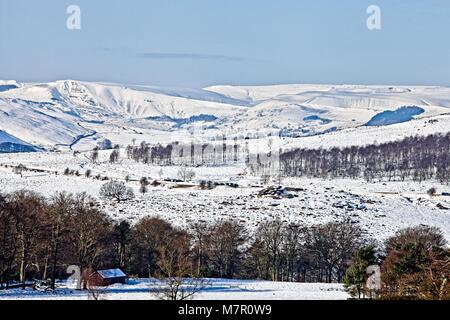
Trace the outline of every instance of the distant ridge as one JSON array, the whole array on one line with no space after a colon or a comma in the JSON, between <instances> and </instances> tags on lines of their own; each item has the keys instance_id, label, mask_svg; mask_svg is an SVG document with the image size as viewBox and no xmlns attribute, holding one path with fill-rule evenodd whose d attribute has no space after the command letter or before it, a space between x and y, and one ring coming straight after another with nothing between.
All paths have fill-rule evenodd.
<instances>
[{"instance_id":1,"label":"distant ridge","mask_svg":"<svg viewBox=\"0 0 450 320\"><path fill-rule=\"evenodd\" d=\"M367 125L397 125L401 122L432 118L450 113L450 88L431 86L381 86L305 84L262 86L213 86L202 89L174 88L98 83L69 80L64 80L45 83L19 83L13 80L0 81L0 124L0 128L22 142L6 141L13 144L26 145L49 149L56 146L73 146L74 142L87 144L89 149L100 139L110 138L128 143L133 139L144 137L151 141L154 130L164 132L190 131L201 126L207 135L221 135L221 130L234 131L238 135L245 135L245 131L258 131L262 135L281 131L286 138L297 138L317 136L335 136L346 130L358 130ZM414 106L422 112L391 121L402 106Z\"/></svg>"}]
</instances>

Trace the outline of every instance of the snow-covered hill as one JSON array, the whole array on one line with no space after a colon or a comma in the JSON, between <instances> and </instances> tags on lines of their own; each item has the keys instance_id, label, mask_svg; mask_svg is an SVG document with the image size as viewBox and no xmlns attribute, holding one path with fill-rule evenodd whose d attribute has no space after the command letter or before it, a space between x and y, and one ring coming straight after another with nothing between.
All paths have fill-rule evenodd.
<instances>
[{"instance_id":1,"label":"snow-covered hill","mask_svg":"<svg viewBox=\"0 0 450 320\"><path fill-rule=\"evenodd\" d=\"M9 90L18 88L20 86L16 81L12 80L0 80L0 92L7 91Z\"/></svg>"},{"instance_id":2,"label":"snow-covered hill","mask_svg":"<svg viewBox=\"0 0 450 320\"><path fill-rule=\"evenodd\" d=\"M230 115L243 109L240 102L211 92L199 90L169 90L147 87L128 87L73 81L58 81L46 84L24 84L13 87L0 93L0 129L23 140L36 145L49 146L60 144L70 144L78 137L91 132L84 124L92 123L97 124L115 122L125 124L137 119L145 119L148 123L160 120L187 119L194 116L211 115L215 118Z\"/></svg>"},{"instance_id":3,"label":"snow-covered hill","mask_svg":"<svg viewBox=\"0 0 450 320\"><path fill-rule=\"evenodd\" d=\"M37 149L25 142L21 140L16 138L5 132L0 130L0 153L5 153L26 152L30 152L37 151Z\"/></svg>"},{"instance_id":4,"label":"snow-covered hill","mask_svg":"<svg viewBox=\"0 0 450 320\"><path fill-rule=\"evenodd\" d=\"M245 100L252 106L245 114L231 119L235 125L243 128L251 126L259 129L272 127L278 129L288 128L300 135L306 136L343 129L363 126L378 114L388 110L393 111L405 106L413 106L425 109L421 117L427 117L450 113L450 88L438 87L399 87L377 86L362 86L344 85L340 86L322 85L279 85L277 86L243 87L217 86L206 89L219 93L231 98Z\"/></svg>"},{"instance_id":5,"label":"snow-covered hill","mask_svg":"<svg viewBox=\"0 0 450 320\"><path fill-rule=\"evenodd\" d=\"M18 83L14 81L0 81L0 130L28 144L50 148L56 146L69 146L75 143L93 145L96 139L109 138L121 143L127 143L132 140L154 140L157 132L165 132L171 135L181 129L191 129L200 125L216 135L219 129L234 130L240 134L250 131L270 132L281 131L283 136L296 139L287 144L301 144L303 138L318 136L326 140L329 135L335 141L343 133L342 143L347 144L346 137L349 131L356 135L361 132L389 137L391 131L396 132L405 127L400 122L409 122L408 133L420 134L425 125L433 132L433 118L439 118L441 122L435 127L445 129L445 115L450 113L450 87L432 87L329 85L283 85L250 87L216 86L203 89L165 88L146 86L128 86L67 80L48 83ZM421 112L405 116L403 107L410 107ZM366 124L388 125L381 130L377 127L367 129Z\"/></svg>"}]
</instances>

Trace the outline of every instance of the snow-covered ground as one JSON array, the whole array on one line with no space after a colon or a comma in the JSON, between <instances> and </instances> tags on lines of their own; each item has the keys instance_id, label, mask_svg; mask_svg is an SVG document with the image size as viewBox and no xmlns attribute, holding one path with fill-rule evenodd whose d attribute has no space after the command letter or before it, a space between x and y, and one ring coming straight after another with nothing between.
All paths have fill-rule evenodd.
<instances>
[{"instance_id":1,"label":"snow-covered ground","mask_svg":"<svg viewBox=\"0 0 450 320\"><path fill-rule=\"evenodd\" d=\"M206 287L194 297L194 300L344 300L350 298L344 290L342 285L338 284L304 283L271 282L265 281L227 280L223 279L212 279L207 281ZM99 299L104 300L153 300L160 298L155 292L159 287L158 282L150 279L131 279L124 285L118 284L110 286L101 291ZM31 300L35 299L42 300L83 300L90 299L88 292L75 291L72 286L61 282L58 289L54 292L42 292L30 289L23 290L19 289L7 290L0 290L0 300Z\"/></svg>"},{"instance_id":2,"label":"snow-covered ground","mask_svg":"<svg viewBox=\"0 0 450 320\"><path fill-rule=\"evenodd\" d=\"M381 240L392 235L401 228L423 224L439 227L450 242L450 209L450 197L441 195L430 197L426 192L432 187L436 187L439 194L450 191L450 186L430 181L421 183L415 182L380 182L368 183L363 180L337 179L331 180L300 178L287 178L282 181L283 186L298 188L293 198L274 199L267 196L259 197L258 193L262 188L259 178L250 176L242 164L217 167L194 168L196 175L196 181L181 188L174 183L166 182L156 187L149 186L149 192L143 195L138 193L140 177L144 176L161 181L167 178L178 178L178 167L159 167L135 162L124 157L116 164L111 164L106 161L110 151L101 151L99 164L91 165L84 152L75 156L71 153L46 153L6 154L0 155L0 192L9 192L21 189L30 189L48 196L60 191L66 191L74 193L85 192L97 197L104 182L83 176L87 169L92 170L92 177L98 174L114 179L125 181L125 177L129 176L131 181L126 184L135 190L136 199L119 203L98 198L104 210L116 220L126 219L133 223L146 216L158 216L179 226L186 227L192 222L203 221L209 222L224 219L232 219L240 221L251 231L263 221L277 218L287 222L309 225L333 221L348 220L364 229L368 236ZM219 186L212 190L200 190L198 183L200 179L238 183L238 188ZM20 163L30 168L45 170L42 172L24 172L22 177L3 165L16 165ZM65 168L79 171L80 176L66 176L62 174Z\"/></svg>"}]
</instances>

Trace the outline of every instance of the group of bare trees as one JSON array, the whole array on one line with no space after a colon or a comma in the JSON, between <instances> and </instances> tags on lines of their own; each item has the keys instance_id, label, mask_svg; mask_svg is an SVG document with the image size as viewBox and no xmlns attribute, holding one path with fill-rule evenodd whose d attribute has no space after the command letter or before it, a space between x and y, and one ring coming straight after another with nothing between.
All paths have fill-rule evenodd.
<instances>
[{"instance_id":1,"label":"group of bare trees","mask_svg":"<svg viewBox=\"0 0 450 320\"><path fill-rule=\"evenodd\" d=\"M118 162L120 158L120 147L119 145L115 145L113 150L110 154L109 159L109 163L113 164Z\"/></svg>"},{"instance_id":2,"label":"group of bare trees","mask_svg":"<svg viewBox=\"0 0 450 320\"><path fill-rule=\"evenodd\" d=\"M231 144L224 138L222 142L184 144L179 142L175 142L165 145L158 144L156 145L151 145L143 141L140 145L136 146L130 145L126 147L126 153L128 158L140 162L158 165L204 166L221 165L229 164L238 162L244 155L248 153L248 148L243 148L239 144L236 137Z\"/></svg>"},{"instance_id":3,"label":"group of bare trees","mask_svg":"<svg viewBox=\"0 0 450 320\"><path fill-rule=\"evenodd\" d=\"M166 145L151 145L144 142L137 146L130 146L126 148L127 157L136 161L156 165L207 166L234 163L242 160L251 170L252 174L269 174L273 176L301 176L325 178L337 178L342 177L356 179L363 178L368 181L381 180L403 180L412 179L418 181L436 179L444 183L450 183L450 133L425 136L408 137L402 140L364 146L355 146L340 148L336 147L328 149L308 149L300 148L289 150L275 150L280 153L278 157L271 157L272 151L262 154L250 155L247 139L244 146L238 144L236 139L229 145L224 137L223 143L187 144L176 142Z\"/></svg>"},{"instance_id":4,"label":"group of bare trees","mask_svg":"<svg viewBox=\"0 0 450 320\"><path fill-rule=\"evenodd\" d=\"M176 285L183 278L199 278L210 277L263 279L285 281L340 281L354 252L361 243L359 229L347 223L332 223L310 228L305 228L275 220L264 223L252 234L241 223L234 221L221 221L212 224L197 223L186 229L180 229L159 218L144 218L132 226L126 221L114 222L100 208L96 201L84 193L75 195L64 193L58 193L48 199L30 191L21 191L0 196L0 286L7 286L12 283L26 285L37 280L46 282L54 288L57 279L67 278L67 266L77 265L81 271L100 268L119 267L129 274L144 277L159 277Z\"/></svg>"},{"instance_id":5,"label":"group of bare trees","mask_svg":"<svg viewBox=\"0 0 450 320\"><path fill-rule=\"evenodd\" d=\"M417 181L436 179L444 183L450 183L450 133L444 135L438 134L421 137L409 137L402 140L375 145L325 149L296 149L284 152L280 156L280 169L283 176L302 176L328 178L346 177L355 179L364 177L367 181L382 180L398 180L413 179Z\"/></svg>"},{"instance_id":6,"label":"group of bare trees","mask_svg":"<svg viewBox=\"0 0 450 320\"><path fill-rule=\"evenodd\" d=\"M213 277L262 279L276 281L323 282L330 282L341 281L350 262L356 250L366 242L362 236L359 228L345 222L339 222L329 223L312 227L304 227L294 224L289 224L276 219L261 224L254 233L250 233L240 224L234 221L224 221L208 227L203 227L196 223L191 232L195 240L193 252L199 274Z\"/></svg>"},{"instance_id":7,"label":"group of bare trees","mask_svg":"<svg viewBox=\"0 0 450 320\"><path fill-rule=\"evenodd\" d=\"M247 273L250 278L257 278L278 281L323 282L341 282L349 263L357 249L365 244L368 240L363 237L360 229L352 224L344 222L334 222L308 227L303 227L296 225L283 223L277 220L264 223L257 229L254 240L247 253Z\"/></svg>"},{"instance_id":8,"label":"group of bare trees","mask_svg":"<svg viewBox=\"0 0 450 320\"><path fill-rule=\"evenodd\" d=\"M377 291L377 297L391 299L450 299L450 251L445 247L446 241L438 229L424 226L414 227L402 230L387 240L382 251L376 251L376 246L363 236L360 228L348 222L333 222L307 227L275 220L264 222L252 233L237 221L232 220L213 223L199 222L182 229L158 218L145 217L132 226L126 221L114 222L101 210L95 200L84 193L78 194L58 193L48 199L30 191L20 191L0 196L0 288L18 284L24 287L37 281L45 282L50 288L55 288L57 279L66 279L69 266L77 266L83 275L96 269L118 267L130 275L159 278L161 285L156 293L165 299L185 299L201 290L206 284L205 278L237 278L305 282L344 282L351 295L358 297L365 293L369 265L381 265L381 286ZM87 290L90 284L84 281L83 285Z\"/></svg>"},{"instance_id":9,"label":"group of bare trees","mask_svg":"<svg viewBox=\"0 0 450 320\"><path fill-rule=\"evenodd\" d=\"M20 191L0 197L0 286L7 286L13 281L18 282L25 288L27 281L38 280L50 281L50 286L54 288L56 279L66 277L65 268L70 265L77 265L82 270L93 264L104 264L109 262L103 258L109 247L112 223L106 215L100 211L94 199L85 194L72 195L64 193L58 193L49 199L45 199L38 194L27 191Z\"/></svg>"},{"instance_id":10,"label":"group of bare trees","mask_svg":"<svg viewBox=\"0 0 450 320\"><path fill-rule=\"evenodd\" d=\"M134 226L130 234L130 251L129 270L138 275L143 277L173 274L173 265L169 265L171 272L166 264L170 261L178 263L183 260L184 275L199 278L209 277L261 279L277 281L301 281L334 282L341 281L355 252L366 242L362 236L359 228L345 222L335 222L308 228L290 224L275 220L263 223L255 232L251 233L240 223L233 220L221 221L211 224L199 222L191 225L187 230L181 230L158 218L145 218Z\"/></svg>"}]
</instances>

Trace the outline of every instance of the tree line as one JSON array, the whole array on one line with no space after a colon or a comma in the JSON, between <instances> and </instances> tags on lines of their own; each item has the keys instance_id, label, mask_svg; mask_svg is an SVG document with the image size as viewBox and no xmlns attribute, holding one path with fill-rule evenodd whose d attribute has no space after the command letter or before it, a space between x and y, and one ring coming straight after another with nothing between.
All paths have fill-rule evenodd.
<instances>
[{"instance_id":1,"label":"tree line","mask_svg":"<svg viewBox=\"0 0 450 320\"><path fill-rule=\"evenodd\" d=\"M377 180L398 180L402 181L410 179L420 181L435 179L443 183L450 183L450 133L422 136L408 137L402 140L367 146L354 146L342 148L320 149L309 149L299 148L280 153L280 169L283 176L334 178L364 178L369 182Z\"/></svg>"},{"instance_id":2,"label":"tree line","mask_svg":"<svg viewBox=\"0 0 450 320\"><path fill-rule=\"evenodd\" d=\"M248 141L245 142L246 148L242 148L238 143L237 138L234 138L233 143L229 143L224 136L222 142L212 143L187 143L175 142L165 145L158 144L154 145L149 144L144 141L137 146L129 145L126 148L126 154L129 159L149 164L164 166L176 165L191 166L203 166L224 165L238 162L244 156L249 153L248 148Z\"/></svg>"},{"instance_id":3,"label":"tree line","mask_svg":"<svg viewBox=\"0 0 450 320\"><path fill-rule=\"evenodd\" d=\"M85 270L120 267L130 275L142 277L163 277L173 261L182 259L185 276L256 279L280 281L319 281L328 282L341 281L355 250L362 244L361 230L357 227L342 221L308 228L275 220L262 223L252 234L241 223L231 220L207 224L199 222L183 229L176 227L163 219L147 217L133 224L126 221L113 221L101 208L95 199L85 193L73 194L62 192L48 198L33 192L23 190L1 195L0 200L0 286L21 283L24 287L31 281L46 281L53 289L57 280L67 278L66 268L71 265L79 266L82 274Z\"/></svg>"},{"instance_id":4,"label":"tree line","mask_svg":"<svg viewBox=\"0 0 450 320\"><path fill-rule=\"evenodd\" d=\"M223 220L212 223L198 222L183 229L156 217L146 217L132 225L126 221L113 221L100 207L95 199L84 193L78 194L58 193L47 199L36 193L28 191L18 191L0 196L0 289L19 284L24 287L33 282L42 282L55 289L58 279L68 279L67 268L74 265L79 267L81 274L104 268L122 268L129 276L161 278L169 283L166 297L179 298L179 294L193 294L182 289L186 281L200 289L204 278L227 278L301 282L344 282L348 292L357 298L366 297L389 299L450 299L450 251L440 230L425 226L413 227L402 230L390 238L380 247L372 240L367 238L359 226L343 221L307 226L288 223L276 219L263 222L252 232L239 222L232 220ZM368 267L380 267L380 287L374 289L367 285L370 275Z\"/></svg>"},{"instance_id":5,"label":"tree line","mask_svg":"<svg viewBox=\"0 0 450 320\"><path fill-rule=\"evenodd\" d=\"M176 142L166 145L153 145L143 142L137 146L126 146L127 157L136 161L161 166L181 165L186 166L208 166L230 164L240 161L245 163L252 174L269 176L273 178L286 177L315 177L327 179L338 178L364 179L369 182L376 181L403 181L408 180L421 181L435 179L443 183L450 183L450 133L408 137L401 140L384 143L363 146L335 147L327 149L321 148L316 149L298 148L287 150L271 150L264 153L251 154L248 145L249 141L245 140L244 145L236 140L230 145L224 137L223 143L187 144Z\"/></svg>"}]
</instances>

